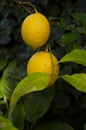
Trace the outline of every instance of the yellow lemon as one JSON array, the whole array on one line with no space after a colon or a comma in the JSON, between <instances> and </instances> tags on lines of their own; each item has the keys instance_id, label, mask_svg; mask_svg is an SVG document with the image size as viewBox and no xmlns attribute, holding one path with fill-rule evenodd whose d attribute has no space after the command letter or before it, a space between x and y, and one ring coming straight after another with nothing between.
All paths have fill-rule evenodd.
<instances>
[{"instance_id":1,"label":"yellow lemon","mask_svg":"<svg viewBox=\"0 0 86 130\"><path fill-rule=\"evenodd\" d=\"M49 74L50 76L49 86L52 86L55 82L57 79L59 72L59 68L58 61L54 54L50 53L51 52L39 51L41 52L36 52L29 60L27 64L27 74L33 73L36 72L42 72L46 74Z\"/></svg>"},{"instance_id":2,"label":"yellow lemon","mask_svg":"<svg viewBox=\"0 0 86 130\"><path fill-rule=\"evenodd\" d=\"M21 33L22 37L25 43L31 47L31 48L36 49L44 45L48 41L50 33L50 25L48 19L42 14L36 11L37 12L26 17L23 23L22 22Z\"/></svg>"}]
</instances>

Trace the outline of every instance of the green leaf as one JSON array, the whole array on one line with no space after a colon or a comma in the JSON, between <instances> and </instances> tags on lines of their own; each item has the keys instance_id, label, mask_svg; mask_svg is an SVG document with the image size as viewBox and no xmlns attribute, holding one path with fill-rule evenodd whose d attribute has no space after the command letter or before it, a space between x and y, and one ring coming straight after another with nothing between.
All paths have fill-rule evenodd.
<instances>
[{"instance_id":1,"label":"green leaf","mask_svg":"<svg viewBox=\"0 0 86 130\"><path fill-rule=\"evenodd\" d=\"M79 37L79 33L77 32L69 32L71 33L66 33L63 35L62 36L62 44L67 44L77 40Z\"/></svg>"},{"instance_id":2,"label":"green leaf","mask_svg":"<svg viewBox=\"0 0 86 130\"><path fill-rule=\"evenodd\" d=\"M54 26L61 26L65 27L67 24L65 19L61 17L51 17L53 16L49 17L50 24ZM58 23L58 21L59 21L59 22Z\"/></svg>"},{"instance_id":3,"label":"green leaf","mask_svg":"<svg viewBox=\"0 0 86 130\"><path fill-rule=\"evenodd\" d=\"M77 26L79 27L76 27L76 31L77 31L82 34L86 34L86 29L85 28L80 26L81 27Z\"/></svg>"},{"instance_id":4,"label":"green leaf","mask_svg":"<svg viewBox=\"0 0 86 130\"><path fill-rule=\"evenodd\" d=\"M62 78L68 82L74 87L78 90L82 92L85 92L86 94L86 74L84 73L80 73L80 74L66 75L60 77Z\"/></svg>"},{"instance_id":5,"label":"green leaf","mask_svg":"<svg viewBox=\"0 0 86 130\"><path fill-rule=\"evenodd\" d=\"M55 88L51 87L49 88L48 88L44 90L32 93L30 93L30 94L26 96L24 103L25 111L26 115L26 119L30 121L33 121L38 119L38 118L43 116L48 109L50 105L54 95L54 89Z\"/></svg>"},{"instance_id":6,"label":"green leaf","mask_svg":"<svg viewBox=\"0 0 86 130\"><path fill-rule=\"evenodd\" d=\"M11 29L10 23L8 19L2 19L2 21L0 21L0 30L1 28L0 33L0 44L7 44L11 39L10 35Z\"/></svg>"},{"instance_id":7,"label":"green leaf","mask_svg":"<svg viewBox=\"0 0 86 130\"><path fill-rule=\"evenodd\" d=\"M61 113L66 110L67 110L68 106L69 108L70 103L70 99L67 95L62 92L57 92L55 96L55 101L54 102L55 106L53 108L53 112L56 114L61 112Z\"/></svg>"},{"instance_id":8,"label":"green leaf","mask_svg":"<svg viewBox=\"0 0 86 130\"><path fill-rule=\"evenodd\" d=\"M54 121L56 122L47 122L39 125L33 130L73 130L73 129L69 124L58 121Z\"/></svg>"},{"instance_id":9,"label":"green leaf","mask_svg":"<svg viewBox=\"0 0 86 130\"><path fill-rule=\"evenodd\" d=\"M86 122L84 125L84 130L86 130Z\"/></svg>"},{"instance_id":10,"label":"green leaf","mask_svg":"<svg viewBox=\"0 0 86 130\"><path fill-rule=\"evenodd\" d=\"M1 99L4 95L1 88L1 78L0 80L0 97Z\"/></svg>"},{"instance_id":11,"label":"green leaf","mask_svg":"<svg viewBox=\"0 0 86 130\"><path fill-rule=\"evenodd\" d=\"M24 121L25 113L23 104L21 102L17 104L12 114L12 117L11 118L14 125L15 126L21 130L24 128Z\"/></svg>"},{"instance_id":12,"label":"green leaf","mask_svg":"<svg viewBox=\"0 0 86 130\"><path fill-rule=\"evenodd\" d=\"M80 64L84 66L86 66L86 51L84 50L78 49L76 49L71 52L65 55L59 62L59 63L68 62L74 62Z\"/></svg>"},{"instance_id":13,"label":"green leaf","mask_svg":"<svg viewBox=\"0 0 86 130\"><path fill-rule=\"evenodd\" d=\"M15 128L9 120L1 116L0 117L0 130L17 130L19 129Z\"/></svg>"},{"instance_id":14,"label":"green leaf","mask_svg":"<svg viewBox=\"0 0 86 130\"><path fill-rule=\"evenodd\" d=\"M0 58L0 71L6 66L7 62L8 61L4 58Z\"/></svg>"},{"instance_id":15,"label":"green leaf","mask_svg":"<svg viewBox=\"0 0 86 130\"><path fill-rule=\"evenodd\" d=\"M83 22L82 23L86 28L86 13L82 13L78 12L80 13L72 13L72 15L75 19L81 21L79 22Z\"/></svg>"},{"instance_id":16,"label":"green leaf","mask_svg":"<svg viewBox=\"0 0 86 130\"><path fill-rule=\"evenodd\" d=\"M37 73L30 74L21 81L19 83L15 89L14 90L11 98L10 105L10 114L9 114L10 116L16 104L21 97L26 94L34 91L37 91L45 89L48 85L50 76L49 75L37 72Z\"/></svg>"},{"instance_id":17,"label":"green leaf","mask_svg":"<svg viewBox=\"0 0 86 130\"><path fill-rule=\"evenodd\" d=\"M6 68L3 73L1 80L0 87L1 85L1 90L4 96L8 99L10 99L12 92L17 84L20 80L19 78L21 78L17 76L19 76L19 70L16 66L16 62L14 61L10 63Z\"/></svg>"}]
</instances>

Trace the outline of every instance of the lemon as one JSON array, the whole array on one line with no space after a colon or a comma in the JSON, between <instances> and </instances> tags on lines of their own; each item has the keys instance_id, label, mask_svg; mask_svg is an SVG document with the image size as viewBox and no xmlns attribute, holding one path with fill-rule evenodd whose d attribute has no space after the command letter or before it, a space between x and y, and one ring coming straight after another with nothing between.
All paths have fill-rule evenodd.
<instances>
[{"instance_id":1,"label":"lemon","mask_svg":"<svg viewBox=\"0 0 86 130\"><path fill-rule=\"evenodd\" d=\"M30 15L26 17L22 24L21 30L21 34L23 39L25 43L31 47L32 49L36 49L44 45L48 41L50 33L50 25L48 19L42 14L36 11L35 13Z\"/></svg>"},{"instance_id":2,"label":"lemon","mask_svg":"<svg viewBox=\"0 0 86 130\"><path fill-rule=\"evenodd\" d=\"M27 74L30 74L36 72L42 72L46 74L50 75L49 87L50 86L52 86L55 82L57 79L59 72L59 68L58 61L54 54L53 54L49 52L43 51L39 51L41 52L37 52L33 55L32 56L29 60L27 64Z\"/></svg>"}]
</instances>

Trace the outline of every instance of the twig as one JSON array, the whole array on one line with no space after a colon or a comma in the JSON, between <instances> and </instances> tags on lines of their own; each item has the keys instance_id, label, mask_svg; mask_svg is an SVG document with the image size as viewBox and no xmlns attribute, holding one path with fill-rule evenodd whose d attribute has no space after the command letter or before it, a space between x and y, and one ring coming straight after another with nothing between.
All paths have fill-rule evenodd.
<instances>
[{"instance_id":1,"label":"twig","mask_svg":"<svg viewBox=\"0 0 86 130\"><path fill-rule=\"evenodd\" d=\"M30 14L32 14L32 13L25 5L24 7L25 2L23 5L23 2L17 0L13 0L13 1L23 8L25 10ZM30 4L31 5L33 6L34 5ZM34 6L34 7L35 7L36 6Z\"/></svg>"}]
</instances>

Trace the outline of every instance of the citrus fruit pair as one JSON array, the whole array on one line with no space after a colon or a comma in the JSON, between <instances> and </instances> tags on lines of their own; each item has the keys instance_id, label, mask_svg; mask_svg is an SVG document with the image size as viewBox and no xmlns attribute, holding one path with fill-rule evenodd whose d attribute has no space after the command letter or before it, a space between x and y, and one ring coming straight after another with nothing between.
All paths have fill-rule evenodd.
<instances>
[{"instance_id":1,"label":"citrus fruit pair","mask_svg":"<svg viewBox=\"0 0 86 130\"><path fill-rule=\"evenodd\" d=\"M48 20L44 15L40 13L39 13L36 9L34 14L30 14L30 15L26 17L22 25L21 30L21 34L23 39L25 43L31 47L32 49L36 49L44 45L48 41L50 33L50 25Z\"/></svg>"},{"instance_id":2,"label":"citrus fruit pair","mask_svg":"<svg viewBox=\"0 0 86 130\"><path fill-rule=\"evenodd\" d=\"M22 25L21 31L22 37L26 44L30 46L32 49L36 49L44 45L45 45L49 38L50 34L50 25L48 20L43 14L39 13L36 10L36 13L32 14L28 16L27 16ZM52 86L55 82L58 76L59 70L58 61L54 54L51 53L46 51L41 51L36 53L29 59L29 60L27 64L27 74L30 74L36 72L41 72L49 75L50 77L49 86Z\"/></svg>"}]
</instances>

